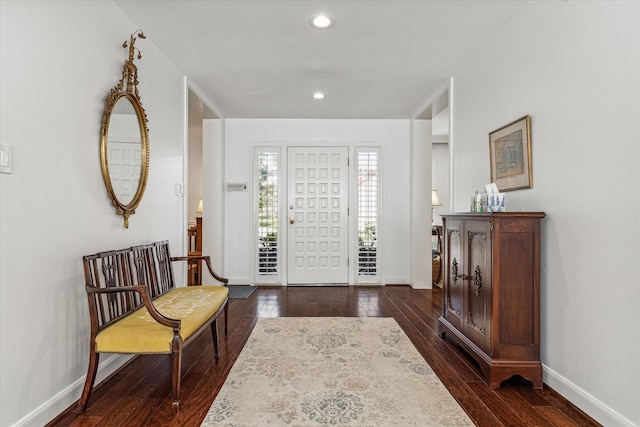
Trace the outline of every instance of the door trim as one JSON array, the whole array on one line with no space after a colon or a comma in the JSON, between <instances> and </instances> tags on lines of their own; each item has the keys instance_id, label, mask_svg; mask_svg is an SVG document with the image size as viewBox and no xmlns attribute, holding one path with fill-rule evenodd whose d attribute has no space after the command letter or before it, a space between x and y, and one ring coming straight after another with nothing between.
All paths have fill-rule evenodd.
<instances>
[{"instance_id":1,"label":"door trim","mask_svg":"<svg viewBox=\"0 0 640 427\"><path fill-rule=\"evenodd\" d=\"M384 148L381 143L374 141L279 141L262 141L253 143L251 147L252 157L252 178L249 184L252 210L251 239L251 253L249 261L251 270L250 279L250 284L258 286L263 285L271 286L275 285L287 286L288 280L287 274L288 268L287 262L288 254L284 252L279 260L277 277L267 279L257 274L257 195L256 184L257 154L260 149L276 150L280 153L278 178L279 182L288 182L288 175L287 171L288 157L287 150L289 146L311 147L315 146L338 147L347 147L350 161L349 166L349 208L350 212L349 221L349 286L385 286L385 218L384 167ZM378 275L372 280L366 277L358 277L357 266L357 244L357 214L357 203L355 195L357 191L355 154L359 150L374 149L379 153L379 169L378 173L379 185L378 191L379 203L378 210L379 214L378 237ZM281 214L278 222L279 230L283 230L279 237L283 241L288 241L287 228L288 224L286 214L287 207L285 198L280 197L278 203L280 212L285 212L285 216Z\"/></svg>"}]
</instances>

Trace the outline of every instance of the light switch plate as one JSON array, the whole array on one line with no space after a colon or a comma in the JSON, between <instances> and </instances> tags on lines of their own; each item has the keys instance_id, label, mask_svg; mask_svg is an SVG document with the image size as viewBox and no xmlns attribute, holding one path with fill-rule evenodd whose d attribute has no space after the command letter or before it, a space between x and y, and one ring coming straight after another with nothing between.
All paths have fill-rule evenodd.
<instances>
[{"instance_id":1,"label":"light switch plate","mask_svg":"<svg viewBox=\"0 0 640 427\"><path fill-rule=\"evenodd\" d=\"M0 147L0 173L5 173L9 174L12 173L13 160L12 149L11 145L2 144Z\"/></svg>"}]
</instances>

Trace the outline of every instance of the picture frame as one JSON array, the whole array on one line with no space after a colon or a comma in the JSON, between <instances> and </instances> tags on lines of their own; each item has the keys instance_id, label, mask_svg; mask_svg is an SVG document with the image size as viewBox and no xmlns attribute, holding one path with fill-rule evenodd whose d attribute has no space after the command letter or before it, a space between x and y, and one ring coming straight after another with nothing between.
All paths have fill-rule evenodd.
<instances>
[{"instance_id":1,"label":"picture frame","mask_svg":"<svg viewBox=\"0 0 640 427\"><path fill-rule=\"evenodd\" d=\"M526 115L489 133L490 162L491 182L495 183L500 192L510 191L528 188L532 188L532 168L531 145L530 116Z\"/></svg>"}]
</instances>

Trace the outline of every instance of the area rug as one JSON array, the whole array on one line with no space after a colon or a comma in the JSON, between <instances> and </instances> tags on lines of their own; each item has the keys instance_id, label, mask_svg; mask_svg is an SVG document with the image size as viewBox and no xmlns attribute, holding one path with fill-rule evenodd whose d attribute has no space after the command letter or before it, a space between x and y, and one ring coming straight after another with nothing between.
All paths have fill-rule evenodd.
<instances>
[{"instance_id":1,"label":"area rug","mask_svg":"<svg viewBox=\"0 0 640 427\"><path fill-rule=\"evenodd\" d=\"M474 426L472 422L441 382L394 319L390 318L260 318L204 420L202 426L252 427L263 426L368 426L372 427L393 426Z\"/></svg>"},{"instance_id":2,"label":"area rug","mask_svg":"<svg viewBox=\"0 0 640 427\"><path fill-rule=\"evenodd\" d=\"M236 285L229 285L229 299L246 299L256 290L256 286Z\"/></svg>"}]
</instances>

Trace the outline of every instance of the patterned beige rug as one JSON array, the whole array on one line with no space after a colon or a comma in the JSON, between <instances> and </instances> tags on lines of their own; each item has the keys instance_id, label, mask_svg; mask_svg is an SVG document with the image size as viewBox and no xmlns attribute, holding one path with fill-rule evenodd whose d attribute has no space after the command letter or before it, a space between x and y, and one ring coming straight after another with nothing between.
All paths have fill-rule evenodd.
<instances>
[{"instance_id":1,"label":"patterned beige rug","mask_svg":"<svg viewBox=\"0 0 640 427\"><path fill-rule=\"evenodd\" d=\"M261 318L257 324L201 426L257 427L262 426L369 426L373 427L390 426L474 426L472 422L443 385L393 318Z\"/></svg>"}]
</instances>

